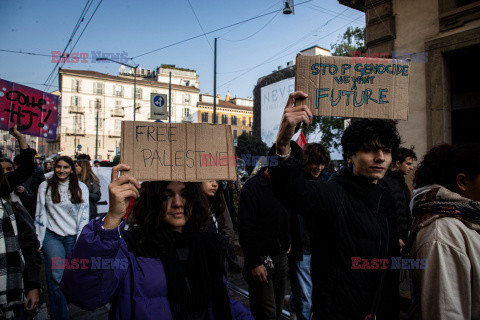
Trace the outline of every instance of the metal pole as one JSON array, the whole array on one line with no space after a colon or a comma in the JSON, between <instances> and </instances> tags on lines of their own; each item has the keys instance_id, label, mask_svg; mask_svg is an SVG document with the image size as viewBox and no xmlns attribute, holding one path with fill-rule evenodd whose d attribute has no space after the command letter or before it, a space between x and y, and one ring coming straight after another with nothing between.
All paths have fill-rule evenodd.
<instances>
[{"instance_id":1,"label":"metal pole","mask_svg":"<svg viewBox=\"0 0 480 320\"><path fill-rule=\"evenodd\" d=\"M77 114L75 114L74 119L74 159L76 159L77 142L77 131L76 127L77 123Z\"/></svg>"},{"instance_id":2,"label":"metal pole","mask_svg":"<svg viewBox=\"0 0 480 320\"><path fill-rule=\"evenodd\" d=\"M169 123L171 123L171 113L172 109L171 102L171 70L169 73Z\"/></svg>"},{"instance_id":3,"label":"metal pole","mask_svg":"<svg viewBox=\"0 0 480 320\"><path fill-rule=\"evenodd\" d=\"M216 124L216 77L217 73L216 70L217 52L217 38L215 38L214 45L214 100L213 100L214 102L213 107L214 105L213 112L213 123Z\"/></svg>"},{"instance_id":4,"label":"metal pole","mask_svg":"<svg viewBox=\"0 0 480 320\"><path fill-rule=\"evenodd\" d=\"M134 71L134 98L133 115L133 119L135 122L136 116L136 83L137 67L139 66L135 66Z\"/></svg>"},{"instance_id":5,"label":"metal pole","mask_svg":"<svg viewBox=\"0 0 480 320\"><path fill-rule=\"evenodd\" d=\"M99 102L100 101L96 100L96 136L95 155L95 159L99 158L98 157L98 134L99 116Z\"/></svg>"}]
</instances>

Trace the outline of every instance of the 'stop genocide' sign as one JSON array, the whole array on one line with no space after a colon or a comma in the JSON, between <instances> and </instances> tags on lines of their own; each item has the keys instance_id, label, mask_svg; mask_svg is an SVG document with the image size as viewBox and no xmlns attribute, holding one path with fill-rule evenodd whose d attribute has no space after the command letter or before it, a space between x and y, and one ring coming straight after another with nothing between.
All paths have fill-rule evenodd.
<instances>
[{"instance_id":1,"label":"'stop genocide' sign","mask_svg":"<svg viewBox=\"0 0 480 320\"><path fill-rule=\"evenodd\" d=\"M295 83L296 91L303 91L309 95L304 101L297 101L297 104L307 104L314 115L368 118L397 119L408 120L408 90L409 84L410 66L406 61L387 59L382 59L380 63L378 59L362 58L362 63L357 63L353 58L347 57L317 56L309 56L297 55L296 64L296 76Z\"/></svg>"},{"instance_id":2,"label":"'stop genocide' sign","mask_svg":"<svg viewBox=\"0 0 480 320\"><path fill-rule=\"evenodd\" d=\"M151 181L156 180L173 181L236 180L236 165L231 128L229 125L223 125L180 123L169 123L122 121L121 162L131 166L131 174L140 181Z\"/></svg>"}]
</instances>

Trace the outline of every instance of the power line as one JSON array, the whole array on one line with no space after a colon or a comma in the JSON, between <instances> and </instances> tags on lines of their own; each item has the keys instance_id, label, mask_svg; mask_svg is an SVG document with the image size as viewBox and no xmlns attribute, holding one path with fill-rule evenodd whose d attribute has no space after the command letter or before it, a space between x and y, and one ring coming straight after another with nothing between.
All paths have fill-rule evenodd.
<instances>
[{"instance_id":1,"label":"power line","mask_svg":"<svg viewBox=\"0 0 480 320\"><path fill-rule=\"evenodd\" d=\"M62 50L62 55L63 57L65 53L75 34L78 29L79 23L80 25L83 20L84 16L85 13L86 15L86 9L90 7L89 4L89 2L91 6L90 0L87 0L87 2L84 7L80 16L71 34L63 51ZM59 63L58 61L57 63L54 67L49 75L46 80L45 83L46 84L48 83L51 77L55 71ZM92 0L91 0L92 2L94 1Z\"/></svg>"},{"instance_id":2,"label":"power line","mask_svg":"<svg viewBox=\"0 0 480 320\"><path fill-rule=\"evenodd\" d=\"M253 34L241 39L236 40L232 40L223 38L220 39L222 39L229 42L238 42L246 40L254 36L264 29L267 25L268 25L277 17L280 12L279 10L277 13L277 14L272 17L265 25L255 32Z\"/></svg>"},{"instance_id":3,"label":"power line","mask_svg":"<svg viewBox=\"0 0 480 320\"><path fill-rule=\"evenodd\" d=\"M204 36L205 36L205 38L211 49L213 52L213 49L206 35L201 23L200 22L193 7L190 2L190 0L187 0L194 15L202 31Z\"/></svg>"},{"instance_id":4,"label":"power line","mask_svg":"<svg viewBox=\"0 0 480 320\"><path fill-rule=\"evenodd\" d=\"M195 39L203 36L209 34L222 30L250 21L278 12L279 11L283 11L283 9L279 10L277 10L256 16L239 22L210 31L203 34L198 35L173 43L145 53L132 57L132 59L147 55L176 45ZM306 3L313 1L314 0L307 0L298 4L297 5L297 6Z\"/></svg>"},{"instance_id":5,"label":"power line","mask_svg":"<svg viewBox=\"0 0 480 320\"><path fill-rule=\"evenodd\" d=\"M50 55L37 53L29 52L23 52L22 50L18 51L8 50L4 49L0 49L0 51L5 52L11 53L15 53L29 55L39 56L52 57L51 53Z\"/></svg>"},{"instance_id":6,"label":"power line","mask_svg":"<svg viewBox=\"0 0 480 320\"><path fill-rule=\"evenodd\" d=\"M322 11L320 8L316 7L312 4L307 4L306 7L318 12L332 16L333 16L338 14L338 12L333 13ZM348 18L348 17L339 16L337 17L346 21L348 21L353 18L351 17Z\"/></svg>"},{"instance_id":7,"label":"power line","mask_svg":"<svg viewBox=\"0 0 480 320\"><path fill-rule=\"evenodd\" d=\"M267 8L261 11L259 14L261 14L269 10L273 7L278 5L278 1L276 0L274 2L274 3ZM238 26L232 28L219 36L218 38L222 38L227 34L237 29L240 25L236 25Z\"/></svg>"},{"instance_id":8,"label":"power line","mask_svg":"<svg viewBox=\"0 0 480 320\"><path fill-rule=\"evenodd\" d=\"M282 49L279 53L277 53L265 61L259 64L254 66L245 72L234 78L224 83L217 87L218 88L222 87L241 77L246 74L255 69L263 65L271 62L283 57L276 58L272 60L271 59L279 54L283 53L286 49ZM342 29L347 26L351 23L363 17L358 17L350 22L335 30L320 38L313 42L314 44L318 40L322 39ZM333 18L332 18L319 28L321 28L330 22ZM307 36L311 34L313 32L309 32ZM284 56L291 54L292 53L289 53ZM295 50L296 53L299 50ZM291 45L287 47L287 48L292 46Z\"/></svg>"},{"instance_id":9,"label":"power line","mask_svg":"<svg viewBox=\"0 0 480 320\"><path fill-rule=\"evenodd\" d=\"M82 31L74 45L72 47L68 55L69 56L71 55L74 49L81 38L86 29L91 21L93 17L97 11L103 0L100 0L100 1L94 11L90 17L90 18L85 26ZM55 77L52 81L49 87L47 87L47 89L52 85L58 75L58 72ZM66 60L64 60L60 68L63 67L66 62ZM93 1L92 2L93 4Z\"/></svg>"},{"instance_id":10,"label":"power line","mask_svg":"<svg viewBox=\"0 0 480 320\"><path fill-rule=\"evenodd\" d=\"M69 55L70 56L71 54L78 42L81 38L86 29L97 11L103 0L100 0L98 4L87 23L83 29L77 40L70 50ZM58 75L57 73L55 77L50 84L47 88L48 89L55 80ZM66 61L63 61L62 66L64 65ZM93 3L93 0L92 1L91 3ZM58 66L58 63L57 64Z\"/></svg>"}]
</instances>

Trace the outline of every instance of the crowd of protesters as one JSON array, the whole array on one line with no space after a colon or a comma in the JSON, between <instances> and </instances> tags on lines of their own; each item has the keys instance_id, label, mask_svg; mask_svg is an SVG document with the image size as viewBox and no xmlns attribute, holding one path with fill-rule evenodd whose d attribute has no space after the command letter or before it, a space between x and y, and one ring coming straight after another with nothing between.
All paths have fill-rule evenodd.
<instances>
[{"instance_id":1,"label":"crowd of protesters","mask_svg":"<svg viewBox=\"0 0 480 320\"><path fill-rule=\"evenodd\" d=\"M472 144L435 146L422 157L413 179L413 198L406 180L418 158L413 150L400 147L401 138L393 124L387 120L363 119L355 121L344 131L341 141L345 165L337 170L331 161L328 149L318 143L309 143L301 147L291 140L299 126L309 127L313 116L307 106L295 106L295 99L305 97L302 91L290 95L282 117L277 138L268 155L279 159L259 169L243 186L238 198L238 218L233 194L224 182L137 181L127 164L119 164L111 170L108 213L100 214L96 209L101 196L100 180L92 170L90 157L82 154L74 160L64 155L43 163L43 168L34 164L35 151L27 146L24 135L14 128L10 132L19 141L20 153L13 161L1 158L0 183L0 319L26 319L42 301L40 270L44 262L50 319L68 319L68 302L90 311L110 303L110 319L170 319L177 320L280 319L286 300L295 319L400 319L399 272L407 270L412 283L410 317L414 319L480 319L480 145ZM239 269L240 262L236 254L236 227L244 259L242 274L248 286L249 308L231 298L226 280L228 271ZM292 294L284 299L289 280Z\"/></svg>"}]
</instances>

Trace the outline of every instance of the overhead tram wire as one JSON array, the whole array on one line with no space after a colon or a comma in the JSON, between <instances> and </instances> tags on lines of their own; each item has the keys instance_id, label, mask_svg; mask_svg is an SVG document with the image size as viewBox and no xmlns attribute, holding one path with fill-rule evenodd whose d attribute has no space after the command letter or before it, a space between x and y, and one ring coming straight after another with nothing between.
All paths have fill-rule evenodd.
<instances>
[{"instance_id":1,"label":"overhead tram wire","mask_svg":"<svg viewBox=\"0 0 480 320\"><path fill-rule=\"evenodd\" d=\"M81 38L86 29L96 13L103 0L100 0L97 6L92 14L89 19L87 23L83 29L81 33L77 39L75 43L72 47L69 53L69 57L77 44ZM53 83L58 75L59 74L56 74L50 85L46 88L48 89ZM62 66L62 68L65 63L65 61L63 61Z\"/></svg>"},{"instance_id":2,"label":"overhead tram wire","mask_svg":"<svg viewBox=\"0 0 480 320\"><path fill-rule=\"evenodd\" d=\"M135 56L129 59L132 59L144 56L164 49L183 43L203 36L209 34L222 30L250 21L266 16L272 14L276 13L279 11L283 11L283 7L282 9L273 11L253 17L236 23L209 31L203 34L198 35L167 45L154 50L149 51L145 53ZM306 0L306 1L296 4L296 6L313 1L314 0Z\"/></svg>"},{"instance_id":3,"label":"overhead tram wire","mask_svg":"<svg viewBox=\"0 0 480 320\"><path fill-rule=\"evenodd\" d=\"M229 30L219 36L218 37L218 38L222 38L229 33L237 29L241 25L238 25L234 27L229 29ZM273 7L278 5L277 0L275 0L275 2L267 8L261 11L259 14L262 14L268 10L269 10Z\"/></svg>"},{"instance_id":4,"label":"overhead tram wire","mask_svg":"<svg viewBox=\"0 0 480 320\"><path fill-rule=\"evenodd\" d=\"M206 35L202 25L199 20L193 7L191 4L190 0L187 0L194 15L202 31L204 36L212 51L213 52L214 50L209 41Z\"/></svg>"},{"instance_id":5,"label":"overhead tram wire","mask_svg":"<svg viewBox=\"0 0 480 320\"><path fill-rule=\"evenodd\" d=\"M218 37L226 41L231 42L240 42L248 39L254 36L260 32L266 27L277 17L280 12L279 10L265 25L258 30L252 34L244 38L235 40L227 39L222 37Z\"/></svg>"},{"instance_id":6,"label":"overhead tram wire","mask_svg":"<svg viewBox=\"0 0 480 320\"><path fill-rule=\"evenodd\" d=\"M314 7L310 4L306 4L306 7L318 12L321 13L328 15L333 16L334 14L328 12L322 11L318 9L315 7ZM341 16L338 16L338 18L348 21L350 20L349 18ZM338 14L337 12L336 14Z\"/></svg>"},{"instance_id":7,"label":"overhead tram wire","mask_svg":"<svg viewBox=\"0 0 480 320\"><path fill-rule=\"evenodd\" d=\"M30 52L18 51L4 49L0 49L1 52L13 53L29 55L40 56L51 57L51 55L46 54L34 53Z\"/></svg>"},{"instance_id":8,"label":"overhead tram wire","mask_svg":"<svg viewBox=\"0 0 480 320\"><path fill-rule=\"evenodd\" d=\"M218 86L217 88L220 88L226 85L239 78L253 70L261 66L274 61L278 59L279 58L276 58L272 60L272 58L286 51L287 50L281 50L281 51L265 61L259 64L254 66L247 71L232 79ZM317 41L326 37L342 29L347 26L351 23L363 17L359 17L355 19L346 24L339 28L316 40L312 43L318 42ZM333 18L329 20L330 22ZM325 23L322 27L326 25ZM309 34L311 33L313 32L309 32ZM294 50L297 51L299 50Z\"/></svg>"},{"instance_id":9,"label":"overhead tram wire","mask_svg":"<svg viewBox=\"0 0 480 320\"><path fill-rule=\"evenodd\" d=\"M87 0L87 3L86 3L82 12L71 34L63 51L61 56L63 57L68 48L68 47L76 33L87 12L93 2L93 0ZM44 83L44 84L48 84L48 83L55 71L59 63L58 61L57 63L52 70Z\"/></svg>"}]
</instances>

